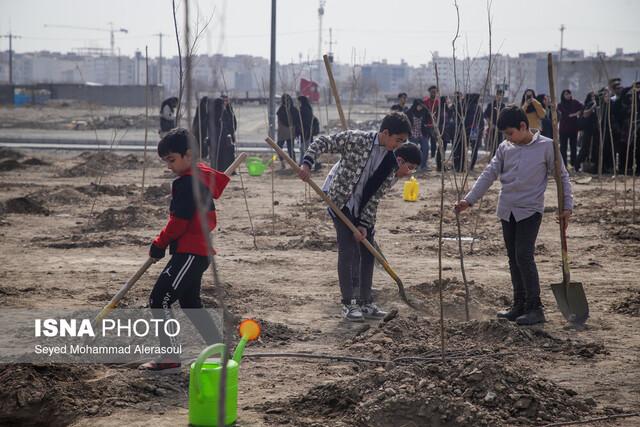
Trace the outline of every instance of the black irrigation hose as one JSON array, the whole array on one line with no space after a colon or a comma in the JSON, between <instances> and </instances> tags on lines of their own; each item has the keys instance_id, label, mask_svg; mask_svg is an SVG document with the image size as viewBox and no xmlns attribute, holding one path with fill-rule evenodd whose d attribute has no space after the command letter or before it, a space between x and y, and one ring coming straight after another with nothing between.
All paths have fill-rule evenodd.
<instances>
[{"instance_id":1,"label":"black irrigation hose","mask_svg":"<svg viewBox=\"0 0 640 427\"><path fill-rule=\"evenodd\" d=\"M256 353L244 354L243 358L292 358L315 359L322 359L349 362L359 362L385 365L389 363L410 362L439 362L442 360L441 356L408 356L385 360L386 359L372 359L349 356L344 356L327 354L292 352L285 352L283 353ZM450 359L459 359L475 357L507 355L512 353L489 353L450 351L445 356ZM439 350L436 354L440 354Z\"/></svg>"},{"instance_id":2,"label":"black irrigation hose","mask_svg":"<svg viewBox=\"0 0 640 427\"><path fill-rule=\"evenodd\" d=\"M543 425L542 427L554 427L576 425L596 422L603 421L607 421L620 418L640 417L640 412L633 413L618 414L600 417L586 419L577 421L561 422L554 423L548 424Z\"/></svg>"}]
</instances>

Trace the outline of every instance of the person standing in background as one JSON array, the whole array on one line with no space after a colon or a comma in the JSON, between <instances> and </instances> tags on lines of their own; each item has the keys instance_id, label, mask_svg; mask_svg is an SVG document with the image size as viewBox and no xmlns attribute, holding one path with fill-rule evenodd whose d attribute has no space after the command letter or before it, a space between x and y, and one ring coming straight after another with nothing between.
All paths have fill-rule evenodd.
<instances>
[{"instance_id":1,"label":"person standing in background","mask_svg":"<svg viewBox=\"0 0 640 427\"><path fill-rule=\"evenodd\" d=\"M295 162L294 142L295 136L299 134L300 122L300 114L297 108L293 105L293 101L290 95L284 92L281 97L281 103L277 111L277 144L282 148L286 143L288 154ZM281 169L285 169L284 161L281 157Z\"/></svg>"},{"instance_id":2,"label":"person standing in background","mask_svg":"<svg viewBox=\"0 0 640 427\"><path fill-rule=\"evenodd\" d=\"M398 94L398 103L391 106L391 111L396 111L400 112L405 113L410 109L406 106L407 99L408 97L407 93L402 92Z\"/></svg>"},{"instance_id":3,"label":"person standing in background","mask_svg":"<svg viewBox=\"0 0 640 427\"><path fill-rule=\"evenodd\" d=\"M423 101L419 99L415 99L406 114L411 124L411 132L409 140L420 148L421 154L421 160L419 168L420 171L428 170L429 146L427 123L427 118L428 114Z\"/></svg>"},{"instance_id":4,"label":"person standing in background","mask_svg":"<svg viewBox=\"0 0 640 427\"><path fill-rule=\"evenodd\" d=\"M540 102L536 98L535 90L534 92L532 89L526 89L523 94L521 103L521 107L524 111L527 117L529 123L529 127L537 130L541 130L541 120L545 117L546 113L543 107Z\"/></svg>"},{"instance_id":5,"label":"person standing in background","mask_svg":"<svg viewBox=\"0 0 640 427\"><path fill-rule=\"evenodd\" d=\"M561 100L556 109L560 115L559 133L560 141L560 146L561 154L566 167L567 165L567 146L570 145L570 156L571 166L576 170L580 169L577 153L578 125L578 120L584 107L580 102L572 98L572 94L570 90L566 89L561 92Z\"/></svg>"},{"instance_id":6,"label":"person standing in background","mask_svg":"<svg viewBox=\"0 0 640 427\"><path fill-rule=\"evenodd\" d=\"M429 92L429 96L424 98L423 101L426 107L430 114L427 117L427 135L428 141L430 145L430 156L433 158L436 154L437 147L437 143L433 126L434 126L433 119L440 114L440 100L439 100L436 86L430 86L428 90Z\"/></svg>"},{"instance_id":7,"label":"person standing in background","mask_svg":"<svg viewBox=\"0 0 640 427\"><path fill-rule=\"evenodd\" d=\"M545 116L540 120L541 124L541 128L540 130L542 135L548 138L553 138L553 128L551 114L550 105L550 101L549 97L545 94L540 94L536 96L536 100L541 104L545 112Z\"/></svg>"}]
</instances>

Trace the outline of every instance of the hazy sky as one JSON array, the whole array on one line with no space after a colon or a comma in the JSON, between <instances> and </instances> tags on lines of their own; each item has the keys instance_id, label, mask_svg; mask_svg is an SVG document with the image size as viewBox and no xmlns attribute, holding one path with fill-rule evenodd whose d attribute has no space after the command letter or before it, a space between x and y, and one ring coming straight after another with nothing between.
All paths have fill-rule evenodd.
<instances>
[{"instance_id":1,"label":"hazy sky","mask_svg":"<svg viewBox=\"0 0 640 427\"><path fill-rule=\"evenodd\" d=\"M0 34L6 34L10 31L23 37L14 41L14 51L21 52L41 50L62 51L85 47L109 47L109 32L53 28L45 28L44 24L107 28L112 21L115 27L128 29L128 34L116 33L116 47L129 56L148 45L151 57L158 55L158 31L169 35L163 41L163 56L176 54L176 49L170 0L0 0ZM456 14L452 0L326 0L324 20L324 51L328 50L329 28L333 28L334 51L339 62L349 62L354 48L359 62L385 59L396 64L402 59L413 65L427 63L432 51L439 51L441 56L451 56L451 43L456 27ZM560 25L565 24L564 47L571 49L583 49L588 53L603 51L611 54L618 46L628 51L640 51L640 0L492 0L493 26L492 51L512 55L521 52L558 50L560 43ZM201 22L213 13L214 17L198 48L199 53L249 54L269 58L270 0L190 0L191 20L195 23L198 9ZM277 58L280 62L317 57L318 43L318 0L278 0L277 28L278 38ZM486 0L458 0L461 18L457 54L475 56L488 53L488 38ZM4 37L0 42L0 50L8 50L8 41ZM177 0L177 4L182 10L184 0ZM180 16L179 23L182 28L184 19Z\"/></svg>"}]
</instances>

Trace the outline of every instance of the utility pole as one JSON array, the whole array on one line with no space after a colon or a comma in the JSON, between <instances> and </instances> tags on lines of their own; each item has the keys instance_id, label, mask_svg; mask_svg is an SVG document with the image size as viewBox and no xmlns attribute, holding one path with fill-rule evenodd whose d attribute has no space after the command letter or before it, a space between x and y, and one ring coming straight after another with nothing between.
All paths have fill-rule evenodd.
<instances>
[{"instance_id":1,"label":"utility pole","mask_svg":"<svg viewBox=\"0 0 640 427\"><path fill-rule=\"evenodd\" d=\"M562 60L563 54L563 35L566 28L563 23L562 25L561 23L560 31L561 35L560 46L560 53L559 57L561 61Z\"/></svg>"},{"instance_id":2,"label":"utility pole","mask_svg":"<svg viewBox=\"0 0 640 427\"><path fill-rule=\"evenodd\" d=\"M159 37L159 50L158 71L158 80L157 82L159 85L162 84L163 77L162 74L163 61L162 48L162 38L167 34L164 34L160 32L161 33L154 34L154 35Z\"/></svg>"},{"instance_id":3,"label":"utility pole","mask_svg":"<svg viewBox=\"0 0 640 427\"><path fill-rule=\"evenodd\" d=\"M332 63L333 61L333 45L336 44L337 44L337 42L333 42L332 35L332 28L330 28L329 31L329 51L328 55Z\"/></svg>"},{"instance_id":4,"label":"utility pole","mask_svg":"<svg viewBox=\"0 0 640 427\"><path fill-rule=\"evenodd\" d=\"M269 106L268 110L269 118L269 134L272 139L275 139L276 130L275 125L275 103L276 81L276 0L272 0L271 3L272 7L271 14L271 41L270 64L270 75L269 98Z\"/></svg>"},{"instance_id":5,"label":"utility pole","mask_svg":"<svg viewBox=\"0 0 640 427\"><path fill-rule=\"evenodd\" d=\"M318 17L318 61L322 61L322 45L323 19L325 8L324 10L326 4L326 0L319 0Z\"/></svg>"},{"instance_id":6,"label":"utility pole","mask_svg":"<svg viewBox=\"0 0 640 427\"><path fill-rule=\"evenodd\" d=\"M0 36L2 38L8 38L9 42L9 84L12 85L13 83L13 59L12 42L13 38L21 38L21 36L16 35L10 32L10 33L6 35Z\"/></svg>"},{"instance_id":7,"label":"utility pole","mask_svg":"<svg viewBox=\"0 0 640 427\"><path fill-rule=\"evenodd\" d=\"M140 84L140 66L141 54L140 50L136 50L135 55L136 62L135 65L135 84L138 85Z\"/></svg>"},{"instance_id":8,"label":"utility pole","mask_svg":"<svg viewBox=\"0 0 640 427\"><path fill-rule=\"evenodd\" d=\"M561 86L560 85L560 73L562 65L563 53L564 48L563 47L563 38L564 32L566 28L562 23L559 29L561 37L560 42L560 48L558 64L556 68L556 73L557 87Z\"/></svg>"}]
</instances>

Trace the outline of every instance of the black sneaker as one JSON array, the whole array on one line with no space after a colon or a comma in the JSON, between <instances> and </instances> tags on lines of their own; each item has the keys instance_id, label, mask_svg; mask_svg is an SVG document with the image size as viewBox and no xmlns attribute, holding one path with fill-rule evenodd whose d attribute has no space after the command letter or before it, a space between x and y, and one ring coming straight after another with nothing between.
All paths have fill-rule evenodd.
<instances>
[{"instance_id":1,"label":"black sneaker","mask_svg":"<svg viewBox=\"0 0 640 427\"><path fill-rule=\"evenodd\" d=\"M364 320L363 314L358 304L353 303L351 304L343 304L343 308L342 310L343 316L346 320L354 322L363 322Z\"/></svg>"},{"instance_id":2,"label":"black sneaker","mask_svg":"<svg viewBox=\"0 0 640 427\"><path fill-rule=\"evenodd\" d=\"M377 305L373 303L363 304L361 307L361 312L365 319L370 319L381 320L385 318L389 314L385 311L380 309Z\"/></svg>"},{"instance_id":3,"label":"black sneaker","mask_svg":"<svg viewBox=\"0 0 640 427\"><path fill-rule=\"evenodd\" d=\"M515 322L519 325L532 325L542 323L546 321L543 310L544 309L540 306L534 309L529 309L527 312L516 318Z\"/></svg>"},{"instance_id":4,"label":"black sneaker","mask_svg":"<svg viewBox=\"0 0 640 427\"><path fill-rule=\"evenodd\" d=\"M498 312L497 314L497 318L504 319L506 319L510 321L514 321L520 316L524 314L525 314L525 309L523 304L521 305L517 305L513 306L510 310L506 310Z\"/></svg>"}]
</instances>

